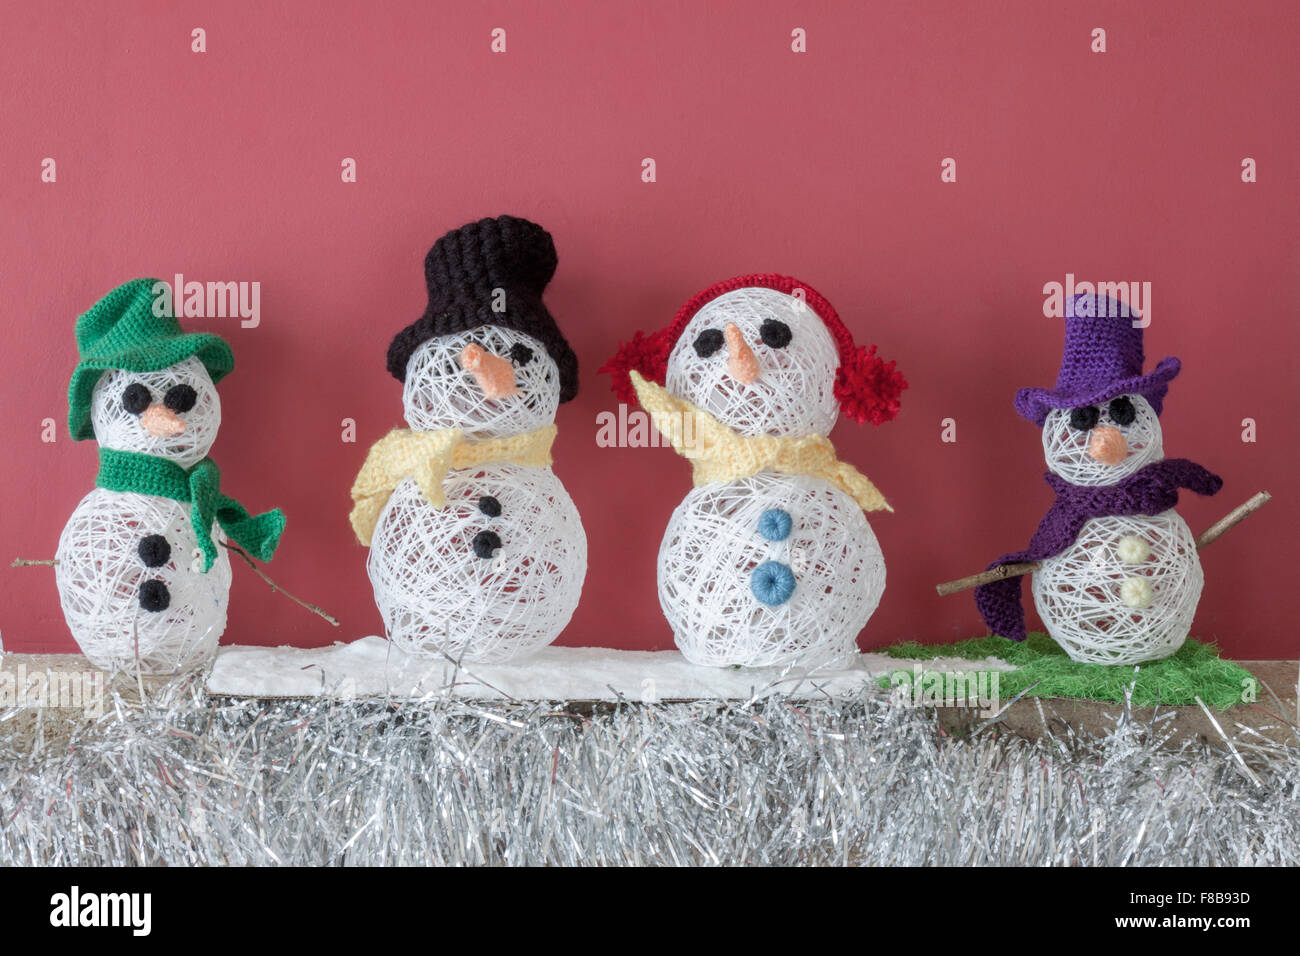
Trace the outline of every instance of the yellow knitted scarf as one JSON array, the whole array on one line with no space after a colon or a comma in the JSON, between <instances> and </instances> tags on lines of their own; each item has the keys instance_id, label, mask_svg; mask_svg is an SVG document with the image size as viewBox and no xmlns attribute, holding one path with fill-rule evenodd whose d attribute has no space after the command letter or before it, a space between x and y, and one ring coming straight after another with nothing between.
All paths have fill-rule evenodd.
<instances>
[{"instance_id":1,"label":"yellow knitted scarf","mask_svg":"<svg viewBox=\"0 0 1300 956\"><path fill-rule=\"evenodd\" d=\"M435 509L446 505L443 482L449 470L475 468L491 463L507 462L530 467L548 467L552 464L551 450L557 431L556 425L552 424L519 435L478 441L466 440L460 428L431 431L393 430L372 446L351 490L354 505L350 515L351 524L359 541L368 547L382 509L399 483L409 477L414 479L423 495Z\"/></svg>"},{"instance_id":2,"label":"yellow knitted scarf","mask_svg":"<svg viewBox=\"0 0 1300 956\"><path fill-rule=\"evenodd\" d=\"M837 459L833 445L827 438L817 435L796 438L768 436L747 437L739 435L709 414L632 371L630 376L638 398L659 431L679 454L692 462L694 486L739 479L765 470L779 473L809 475L826 481L852 497L864 511L893 510L869 479L852 466Z\"/></svg>"}]
</instances>

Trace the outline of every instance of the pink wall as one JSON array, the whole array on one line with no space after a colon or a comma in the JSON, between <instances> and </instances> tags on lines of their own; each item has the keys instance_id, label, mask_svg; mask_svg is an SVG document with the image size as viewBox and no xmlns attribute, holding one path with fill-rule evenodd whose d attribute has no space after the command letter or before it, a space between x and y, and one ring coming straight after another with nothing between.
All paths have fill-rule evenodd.
<instances>
[{"instance_id":1,"label":"pink wall","mask_svg":"<svg viewBox=\"0 0 1300 956\"><path fill-rule=\"evenodd\" d=\"M688 467L665 449L597 450L595 416L614 402L596 369L621 337L665 324L682 301L713 281L746 271L787 271L822 290L862 342L875 342L911 379L899 420L877 429L840 424L836 444L884 490L898 512L873 520L889 563L889 588L861 643L947 640L983 632L969 595L937 599L932 586L1024 544L1049 501L1037 432L1011 410L1015 388L1054 381L1062 329L1042 314L1042 284L1065 277L1153 282L1149 361L1174 353L1186 364L1165 405L1166 447L1225 476L1219 500L1186 500L1180 510L1196 531L1261 487L1278 500L1205 553L1207 583L1195 631L1240 657L1295 656L1294 561L1282 559L1297 530L1296 325L1300 268L1298 19L1294 3L655 3L492 4L332 3L330 16L256 3L234 12L204 4L3 5L0 27L0 268L5 334L0 381L0 558L52 556L63 523L94 480L95 446L68 440L65 419L75 317L114 285L140 274L262 282L262 323L252 330L222 318L189 322L228 336L238 368L221 386L226 424L214 450L230 491L254 509L283 506L290 526L271 572L283 585L342 617L339 631L292 606L239 567L227 642L315 645L378 631L361 549L349 536L347 491L369 443L400 422L400 388L383 370L388 338L423 310L422 256L437 235L472 218L508 212L540 220L556 237L561 266L547 298L583 362L580 398L560 410L556 468L584 514L592 559L583 602L562 643L649 648L672 646L655 598L654 559L666 519L689 485ZM0 569L0 630L7 650L72 651L49 569ZM489 30L507 28L508 53L489 52ZM942 158L957 158L958 183L940 183ZM358 159L358 183L340 182L342 158ZM357 420L358 444L340 442L341 419ZM194 26L207 29L208 53L189 51ZM790 52L792 28L807 29L808 53ZM1108 52L1089 52L1092 28L1106 28ZM41 443L43 418L60 421L57 443ZM942 418L957 419L958 442L940 442ZM1241 182L1242 158L1258 161L1258 183ZM641 183L640 161L655 158L659 181ZM41 183L42 158L56 158L57 183ZM1245 417L1258 421L1258 443L1240 441Z\"/></svg>"}]
</instances>

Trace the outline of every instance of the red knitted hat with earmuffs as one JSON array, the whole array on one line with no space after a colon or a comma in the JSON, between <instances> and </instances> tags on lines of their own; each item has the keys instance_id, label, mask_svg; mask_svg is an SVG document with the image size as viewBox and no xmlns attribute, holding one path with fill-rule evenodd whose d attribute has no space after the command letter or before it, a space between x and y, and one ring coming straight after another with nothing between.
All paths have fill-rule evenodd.
<instances>
[{"instance_id":1,"label":"red knitted hat with earmuffs","mask_svg":"<svg viewBox=\"0 0 1300 956\"><path fill-rule=\"evenodd\" d=\"M755 287L771 289L793 296L800 295L822 320L836 344L840 359L833 391L843 414L859 423L870 420L875 426L894 419L899 411L899 397L908 384L893 361L886 362L876 355L876 346L858 346L830 303L808 284L792 277L774 274L752 274L720 282L696 294L678 312L669 327L648 335L638 330L630 342L620 344L615 354L597 371L611 375L611 388L621 401L633 405L636 396L628 373L633 370L662 386L665 382L669 356L683 330L699 310L710 301L732 291Z\"/></svg>"}]
</instances>

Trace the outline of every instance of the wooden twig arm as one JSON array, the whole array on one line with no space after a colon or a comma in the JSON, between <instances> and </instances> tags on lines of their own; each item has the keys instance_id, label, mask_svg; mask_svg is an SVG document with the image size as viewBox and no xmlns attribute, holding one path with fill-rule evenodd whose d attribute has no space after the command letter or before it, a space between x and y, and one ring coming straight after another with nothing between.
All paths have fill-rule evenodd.
<instances>
[{"instance_id":1,"label":"wooden twig arm","mask_svg":"<svg viewBox=\"0 0 1300 956\"><path fill-rule=\"evenodd\" d=\"M1040 567L1040 562L1024 562L1020 563L1001 565L986 571L937 585L936 589L939 595L943 596L1008 578L1029 574Z\"/></svg>"},{"instance_id":2,"label":"wooden twig arm","mask_svg":"<svg viewBox=\"0 0 1300 956\"><path fill-rule=\"evenodd\" d=\"M231 542L225 540L218 542L225 548L241 557L259 578L263 580L274 592L282 594L291 601L325 620L335 627L341 626L339 620L325 611L320 607L305 601L291 594L275 582L263 571L246 551Z\"/></svg>"},{"instance_id":3,"label":"wooden twig arm","mask_svg":"<svg viewBox=\"0 0 1300 956\"><path fill-rule=\"evenodd\" d=\"M937 585L936 590L941 597L1008 578L1032 573L1040 567L1040 562L1025 562L1004 565L982 572ZM1237 507L1211 526L1195 539L1198 551L1203 549L1245 518L1259 509L1272 498L1267 491L1261 491Z\"/></svg>"},{"instance_id":4,"label":"wooden twig arm","mask_svg":"<svg viewBox=\"0 0 1300 956\"><path fill-rule=\"evenodd\" d=\"M1198 551L1204 548L1244 519L1267 503L1271 499L1271 495L1266 491L1261 491L1230 512L1199 535L1196 540Z\"/></svg>"},{"instance_id":5,"label":"wooden twig arm","mask_svg":"<svg viewBox=\"0 0 1300 956\"><path fill-rule=\"evenodd\" d=\"M262 570L248 553L241 548L227 541L219 541L221 545L242 558L259 578L270 586L273 591L279 593L305 609L321 617L335 627L341 626L339 620L316 605L302 600L291 594L275 582ZM35 559L17 558L11 563L10 568L38 566L58 566L58 559Z\"/></svg>"}]
</instances>

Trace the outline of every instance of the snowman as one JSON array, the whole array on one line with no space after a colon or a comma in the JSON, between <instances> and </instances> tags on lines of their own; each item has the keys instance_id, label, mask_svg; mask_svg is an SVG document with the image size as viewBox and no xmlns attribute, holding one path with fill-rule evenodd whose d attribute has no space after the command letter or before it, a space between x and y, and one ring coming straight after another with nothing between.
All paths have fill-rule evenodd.
<instances>
[{"instance_id":1,"label":"snowman","mask_svg":"<svg viewBox=\"0 0 1300 956\"><path fill-rule=\"evenodd\" d=\"M438 660L501 662L520 657L552 642L568 623L577 605L586 571L586 538L576 506L550 467L557 407L577 393L577 360L541 298L558 262L551 236L534 222L502 215L451 230L434 244L424 262L430 302L422 317L395 336L388 353L388 369L403 385L403 407L408 429L395 430L375 444L354 484L351 522L359 541L369 546L367 569L389 640L408 654Z\"/></svg>"},{"instance_id":2,"label":"snowman","mask_svg":"<svg viewBox=\"0 0 1300 956\"><path fill-rule=\"evenodd\" d=\"M602 369L613 374L615 390L625 402L635 396L676 450L693 463L694 487L672 514L658 556L658 598L681 652L692 663L712 665L831 667L847 663L856 651L856 638L879 603L885 584L885 560L864 511L892 510L867 478L837 458L827 436L842 410L856 421L879 424L896 416L904 379L870 349L858 347L830 304L805 283L780 275L750 275L714 285L689 300L670 327L647 337L639 333Z\"/></svg>"},{"instance_id":3,"label":"snowman","mask_svg":"<svg viewBox=\"0 0 1300 956\"><path fill-rule=\"evenodd\" d=\"M56 556L56 581L67 624L86 657L98 667L168 675L202 665L212 656L226 624L231 568L218 531L259 559L270 560L285 523L279 510L254 517L219 491L220 471L208 456L220 423L220 401L214 384L234 368L230 347L215 334L182 332L171 312L169 299L154 294L166 284L142 278L118 287L77 320L76 333L80 356L69 390L69 429L74 440L97 439L100 463L95 487L77 506L62 533Z\"/></svg>"},{"instance_id":4,"label":"snowman","mask_svg":"<svg viewBox=\"0 0 1300 956\"><path fill-rule=\"evenodd\" d=\"M1045 477L1057 496L1026 550L1001 556L990 568L1027 561L1040 562L1031 586L1036 607L1050 635L1077 661L1104 664L1130 664L1163 658L1177 651L1187 637L1204 582L1194 537L1175 509L1179 488L1213 496L1223 481L1189 459L1165 459L1159 418L1168 384L1181 370L1179 359L1168 357L1144 375L1143 329L1124 303L1083 292L1067 303L1065 352L1055 389L1025 388L1016 395L1016 411L1042 428L1042 443L1049 472ZM1019 641L1026 635L1018 576L985 584L976 589L976 603L991 632Z\"/></svg>"}]
</instances>

